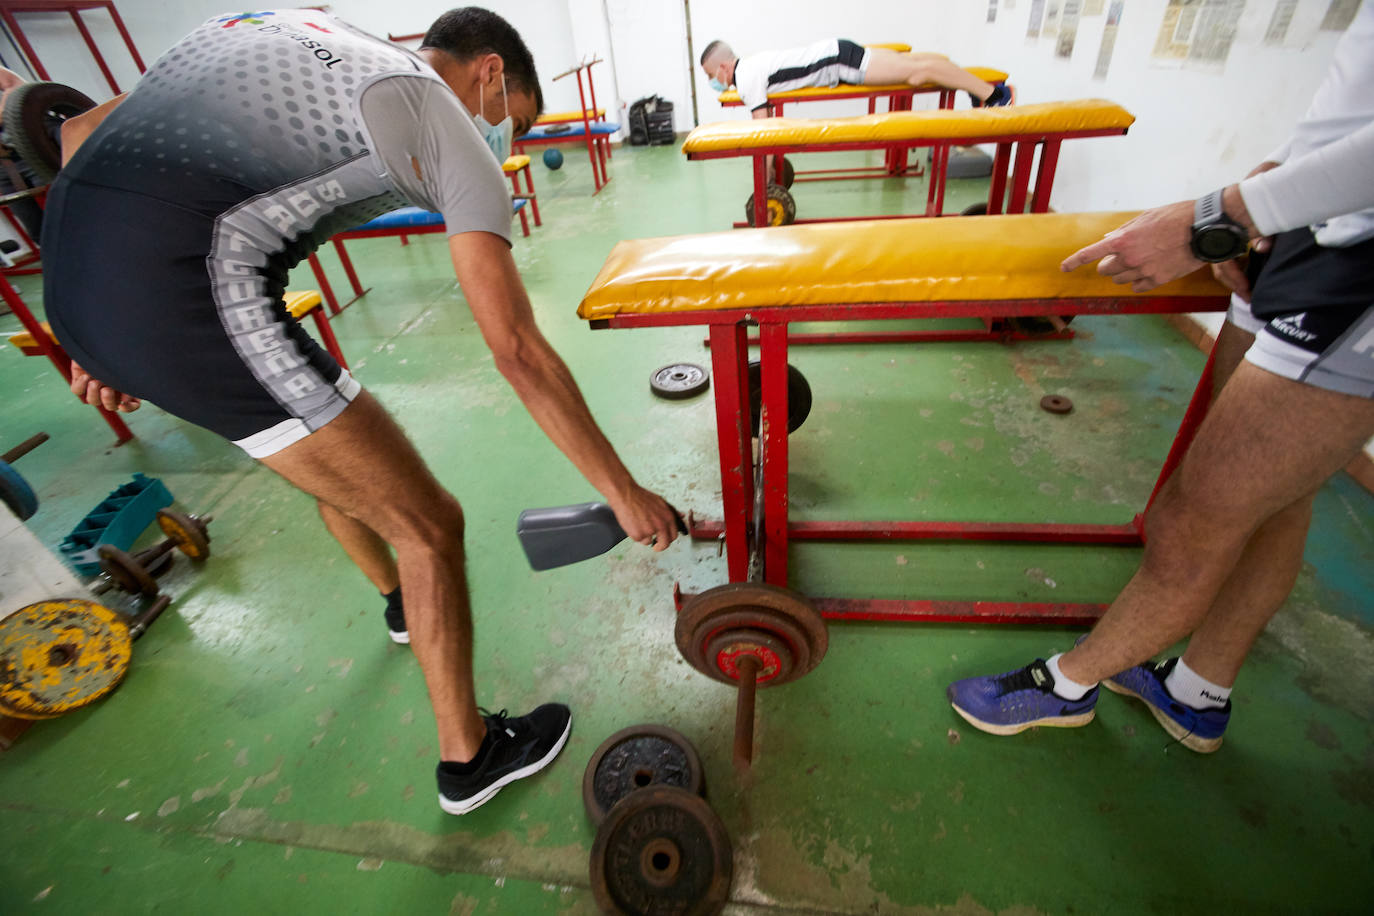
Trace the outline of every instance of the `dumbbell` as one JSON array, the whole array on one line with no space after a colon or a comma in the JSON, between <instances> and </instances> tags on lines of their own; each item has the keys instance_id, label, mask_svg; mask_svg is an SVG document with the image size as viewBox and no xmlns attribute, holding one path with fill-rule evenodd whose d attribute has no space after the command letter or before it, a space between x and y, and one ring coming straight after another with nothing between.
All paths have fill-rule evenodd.
<instances>
[{"instance_id":1,"label":"dumbbell","mask_svg":"<svg viewBox=\"0 0 1374 916\"><path fill-rule=\"evenodd\" d=\"M98 593L114 586L128 592L154 597L160 589L154 577L163 570L170 561L170 552L175 548L194 560L204 560L210 553L208 525L214 516L200 517L163 508L157 512L158 525L167 536L163 541L132 555L112 545L102 544L96 549L107 582L92 589Z\"/></svg>"}]
</instances>

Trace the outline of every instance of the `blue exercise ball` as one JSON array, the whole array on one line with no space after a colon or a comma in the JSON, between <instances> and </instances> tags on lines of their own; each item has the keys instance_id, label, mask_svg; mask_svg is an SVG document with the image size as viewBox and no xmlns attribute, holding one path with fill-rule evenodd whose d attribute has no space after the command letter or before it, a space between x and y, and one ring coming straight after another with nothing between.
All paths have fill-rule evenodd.
<instances>
[{"instance_id":1,"label":"blue exercise ball","mask_svg":"<svg viewBox=\"0 0 1374 916\"><path fill-rule=\"evenodd\" d=\"M552 148L544 150L543 157L543 163L551 170L557 170L563 165L564 157L559 150Z\"/></svg>"}]
</instances>

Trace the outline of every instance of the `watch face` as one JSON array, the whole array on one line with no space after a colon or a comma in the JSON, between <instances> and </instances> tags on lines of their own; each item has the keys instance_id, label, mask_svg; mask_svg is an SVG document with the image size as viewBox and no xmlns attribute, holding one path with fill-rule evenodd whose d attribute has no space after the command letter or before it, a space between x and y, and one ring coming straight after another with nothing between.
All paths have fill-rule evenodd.
<instances>
[{"instance_id":1,"label":"watch face","mask_svg":"<svg viewBox=\"0 0 1374 916\"><path fill-rule=\"evenodd\" d=\"M1246 247L1245 239L1227 227L1213 226L1197 230L1194 236L1194 251L1201 259L1214 262L1226 260L1238 256L1244 252Z\"/></svg>"}]
</instances>

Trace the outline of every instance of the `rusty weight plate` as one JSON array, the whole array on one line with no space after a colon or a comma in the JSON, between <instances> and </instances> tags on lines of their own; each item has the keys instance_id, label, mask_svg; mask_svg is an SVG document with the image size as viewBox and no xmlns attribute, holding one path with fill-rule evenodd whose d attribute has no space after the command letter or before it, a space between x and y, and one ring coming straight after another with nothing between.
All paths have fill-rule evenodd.
<instances>
[{"instance_id":1,"label":"rusty weight plate","mask_svg":"<svg viewBox=\"0 0 1374 916\"><path fill-rule=\"evenodd\" d=\"M597 831L590 858L591 887L601 912L612 914L675 914L679 916L702 916L719 913L728 899L732 873L732 849L724 826L708 804L698 796L680 787L658 785L635 791L614 805Z\"/></svg>"},{"instance_id":2,"label":"rusty weight plate","mask_svg":"<svg viewBox=\"0 0 1374 916\"><path fill-rule=\"evenodd\" d=\"M590 758L583 778L583 800L588 817L593 825L599 825L613 805L632 792L653 785L667 785L685 789L697 795L703 792L703 771L697 751L683 735L665 726L646 724L629 727L617 732L600 745Z\"/></svg>"},{"instance_id":3,"label":"rusty weight plate","mask_svg":"<svg viewBox=\"0 0 1374 916\"><path fill-rule=\"evenodd\" d=\"M700 672L720 681L733 684L737 682L720 663L720 651L726 644L722 637L749 631L760 632L784 643L791 654L791 665L785 675L759 681L759 686L773 686L801 677L820 663L828 646L828 632L823 618L804 596L783 587L753 582L726 584L709 589L688 599L679 613L675 627L675 641L685 660Z\"/></svg>"},{"instance_id":4,"label":"rusty weight plate","mask_svg":"<svg viewBox=\"0 0 1374 916\"><path fill-rule=\"evenodd\" d=\"M208 529L208 518L203 519L199 517L164 508L158 511L157 516L158 525L163 532L183 554L192 559L206 559L210 552Z\"/></svg>"},{"instance_id":5,"label":"rusty weight plate","mask_svg":"<svg viewBox=\"0 0 1374 916\"><path fill-rule=\"evenodd\" d=\"M127 624L119 614L95 602L82 599L62 599L31 604L0 621L0 714L26 719L50 719L89 704L111 692L124 678L131 660L132 642Z\"/></svg>"}]
</instances>

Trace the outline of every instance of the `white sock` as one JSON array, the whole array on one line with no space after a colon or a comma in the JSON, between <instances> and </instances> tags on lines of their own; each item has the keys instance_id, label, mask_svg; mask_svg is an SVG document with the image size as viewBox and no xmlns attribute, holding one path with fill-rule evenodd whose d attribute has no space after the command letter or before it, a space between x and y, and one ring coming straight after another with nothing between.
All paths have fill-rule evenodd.
<instances>
[{"instance_id":1,"label":"white sock","mask_svg":"<svg viewBox=\"0 0 1374 916\"><path fill-rule=\"evenodd\" d=\"M1166 689L1179 702L1195 709L1222 708L1228 702L1232 688L1219 686L1200 676L1180 658L1164 682Z\"/></svg>"},{"instance_id":2,"label":"white sock","mask_svg":"<svg viewBox=\"0 0 1374 916\"><path fill-rule=\"evenodd\" d=\"M1059 653L1047 660L1046 665L1053 678L1053 692L1061 698L1072 701L1080 700L1097 685L1084 685L1071 680L1060 671L1059 660L1064 653Z\"/></svg>"}]
</instances>

